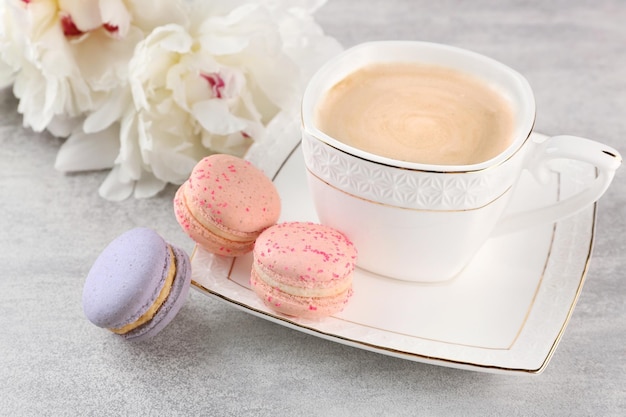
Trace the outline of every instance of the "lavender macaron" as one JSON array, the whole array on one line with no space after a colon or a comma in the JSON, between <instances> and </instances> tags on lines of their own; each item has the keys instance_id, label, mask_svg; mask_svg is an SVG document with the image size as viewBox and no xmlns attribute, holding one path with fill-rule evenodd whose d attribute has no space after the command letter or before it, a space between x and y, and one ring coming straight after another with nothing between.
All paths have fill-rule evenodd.
<instances>
[{"instance_id":1,"label":"lavender macaron","mask_svg":"<svg viewBox=\"0 0 626 417\"><path fill-rule=\"evenodd\" d=\"M176 315L184 303L190 286L191 272L189 257L185 252L169 244L153 230L146 228L135 228L124 233L112 241L102 252L91 267L84 285L82 300L84 313L91 322L97 326L106 328L128 340L140 340L150 338L162 330Z\"/></svg>"}]
</instances>

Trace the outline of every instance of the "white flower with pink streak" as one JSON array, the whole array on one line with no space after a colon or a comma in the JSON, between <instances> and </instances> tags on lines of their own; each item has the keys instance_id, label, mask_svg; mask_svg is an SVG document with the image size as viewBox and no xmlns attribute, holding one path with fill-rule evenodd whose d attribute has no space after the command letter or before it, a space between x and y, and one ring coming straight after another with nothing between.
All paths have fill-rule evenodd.
<instances>
[{"instance_id":1,"label":"white flower with pink streak","mask_svg":"<svg viewBox=\"0 0 626 417\"><path fill-rule=\"evenodd\" d=\"M177 13L171 1L163 0L154 2L145 0L6 0L2 18L7 24L0 34L0 57L12 70L10 75L14 93L20 101L18 109L23 115L25 125L37 131L49 129L56 134L67 135L74 126L75 119L101 107L106 100L127 82L127 66L136 45L153 28L179 16L183 17L182 9ZM151 9L150 19L136 19L143 8ZM7 83L6 75L0 84Z\"/></svg>"},{"instance_id":2,"label":"white flower with pink streak","mask_svg":"<svg viewBox=\"0 0 626 417\"><path fill-rule=\"evenodd\" d=\"M155 195L168 183L182 183L197 161L210 153L223 152L242 156L250 146L280 140L272 132L280 131L284 125L297 125L300 99L306 82L314 70L326 59L341 49L335 39L325 36L311 15L326 0L270 0L248 1L226 0L189 2L170 0L7 0L0 9L0 86L12 84L25 125L39 131L46 129L59 136L69 136L59 151L55 167L65 172L101 169L112 169L99 191L102 196L114 200Z\"/></svg>"},{"instance_id":3,"label":"white flower with pink streak","mask_svg":"<svg viewBox=\"0 0 626 417\"><path fill-rule=\"evenodd\" d=\"M257 2L227 8L224 1L218 9L214 3L197 3L188 26L177 24L165 25L156 29L138 45L129 66L129 80L132 104L127 105L120 126L120 150L112 170L100 190L105 197L116 200L125 198L132 193L138 198L156 194L168 183L180 184L185 180L198 160L210 153L220 152L242 156L252 143L281 139L268 136L268 125L299 120L299 103L304 86L311 73L321 62L341 49L335 41L323 35L317 26L301 16L310 16L309 11L295 8L291 14L286 3L272 8ZM306 32L281 32L281 26L290 20L307 21ZM304 49L316 55L302 61L295 60L293 51L305 56Z\"/></svg>"}]
</instances>

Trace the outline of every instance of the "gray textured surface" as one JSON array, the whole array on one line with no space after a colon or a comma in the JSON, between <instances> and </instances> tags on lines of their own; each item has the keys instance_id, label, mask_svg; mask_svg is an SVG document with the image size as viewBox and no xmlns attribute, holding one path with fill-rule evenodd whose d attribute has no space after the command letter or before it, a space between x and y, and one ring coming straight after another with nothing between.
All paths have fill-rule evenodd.
<instances>
[{"instance_id":1,"label":"gray textured surface","mask_svg":"<svg viewBox=\"0 0 626 417\"><path fill-rule=\"evenodd\" d=\"M189 251L192 246L174 221L171 202L175 189L170 187L156 199L111 203L98 198L96 191L105 174L62 175L52 168L59 140L22 129L14 98L5 90L0 95L0 264L3 268L0 284L0 415L213 415L222 416L287 415L551 415L626 415L626 225L626 170L622 169L600 204L595 247L586 285L560 345L546 371L538 376L507 376L476 373L409 362L348 347L296 332L244 313L193 291L175 321L157 338L142 344L128 344L86 322L80 304L83 279L100 250L117 235L134 226L155 226L168 240ZM399 38L445 42L493 56L524 73L536 91L538 106L537 130L548 134L567 133L599 139L626 154L626 2L619 0L510 1L332 0L316 15L327 31L348 46L367 40Z\"/></svg>"}]
</instances>

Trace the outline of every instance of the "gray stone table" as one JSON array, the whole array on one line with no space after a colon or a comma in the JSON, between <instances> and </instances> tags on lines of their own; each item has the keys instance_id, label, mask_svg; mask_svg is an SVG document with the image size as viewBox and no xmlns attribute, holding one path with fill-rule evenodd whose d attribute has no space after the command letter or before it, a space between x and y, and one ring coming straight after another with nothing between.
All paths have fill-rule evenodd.
<instances>
[{"instance_id":1,"label":"gray stone table","mask_svg":"<svg viewBox=\"0 0 626 417\"><path fill-rule=\"evenodd\" d=\"M114 203L103 200L95 193L106 173L63 175L52 168L60 140L22 128L16 102L9 90L0 91L0 381L0 416L128 415L201 415L232 416L483 415L626 416L626 170L619 171L611 188L598 205L595 246L584 289L559 346L546 371L539 375L497 375L452 369L393 358L320 339L265 321L193 290L176 320L158 337L145 344L128 344L93 326L83 317L80 301L84 276L100 251L113 237L134 226L154 226L170 241L191 252L192 245L173 219L171 203L175 187L171 186L155 198ZM412 39L448 43L489 55L521 71L534 87L538 106L536 130L547 134L566 133L598 139L626 153L626 2L619 0L441 0L331 0L315 15L326 31L347 46L373 39Z\"/></svg>"}]
</instances>

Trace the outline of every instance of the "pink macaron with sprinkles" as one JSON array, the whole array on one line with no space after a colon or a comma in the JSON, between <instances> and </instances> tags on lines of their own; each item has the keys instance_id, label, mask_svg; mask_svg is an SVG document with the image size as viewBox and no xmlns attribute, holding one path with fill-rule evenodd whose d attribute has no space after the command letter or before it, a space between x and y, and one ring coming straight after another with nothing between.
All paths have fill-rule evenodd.
<instances>
[{"instance_id":1,"label":"pink macaron with sprinkles","mask_svg":"<svg viewBox=\"0 0 626 417\"><path fill-rule=\"evenodd\" d=\"M199 246L212 253L232 257L244 254L252 250L256 239L262 231L276 223L280 215L281 204L279 195L272 181L261 171L248 161L227 154L214 154L203 159L195 166L188 180L179 187L174 199L174 208L177 221L183 229Z\"/></svg>"},{"instance_id":2,"label":"pink macaron with sprinkles","mask_svg":"<svg viewBox=\"0 0 626 417\"><path fill-rule=\"evenodd\" d=\"M191 269L188 255L182 250L169 244L154 230L146 228L135 228L124 233L108 244L95 261L88 274L83 289L82 300L83 310L86 316L93 324L110 330L125 339L138 341L154 336L167 326L177 314L184 303L190 287L191 277Z\"/></svg>"},{"instance_id":3,"label":"pink macaron with sprinkles","mask_svg":"<svg viewBox=\"0 0 626 417\"><path fill-rule=\"evenodd\" d=\"M307 222L287 222L275 225L265 230L258 238L254 247L250 284L254 291L270 309L282 314L309 319L317 319L338 313L344 308L352 294L352 279L358 252L354 245L344 234L328 226Z\"/></svg>"}]
</instances>

